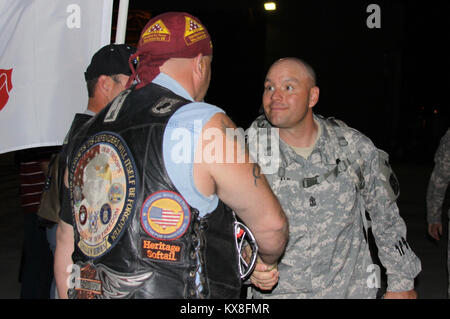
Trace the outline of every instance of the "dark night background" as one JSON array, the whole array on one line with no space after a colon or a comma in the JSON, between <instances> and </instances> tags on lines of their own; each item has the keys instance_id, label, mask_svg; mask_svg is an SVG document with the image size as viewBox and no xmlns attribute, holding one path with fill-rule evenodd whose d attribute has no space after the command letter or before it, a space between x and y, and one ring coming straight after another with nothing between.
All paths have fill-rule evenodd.
<instances>
[{"instance_id":1,"label":"dark night background","mask_svg":"<svg viewBox=\"0 0 450 319\"><path fill-rule=\"evenodd\" d=\"M197 16L210 32L214 47L213 71L211 84L206 100L223 108L238 126L246 128L257 115L261 104L262 87L265 74L272 62L281 57L292 56L303 58L313 66L318 76L318 84L321 90L320 102L315 107L316 113L341 119L370 137L377 146L389 152L392 160L421 163L431 161L440 138L445 133L450 121L447 93L449 86L449 15L450 1L407 1L403 0L341 1L329 0L307 1L277 0L277 12L264 12L263 0L195 1L154 1L130 0L127 43L135 42L143 26L134 24L130 17L133 13L146 12L150 17L168 11L185 11ZM371 13L366 11L370 3L378 4L381 9L381 29L368 28L366 21ZM119 1L115 0L114 7L118 8Z\"/></svg>"},{"instance_id":2,"label":"dark night background","mask_svg":"<svg viewBox=\"0 0 450 319\"><path fill-rule=\"evenodd\" d=\"M440 139L450 125L450 109L447 95L450 85L449 37L450 29L450 1L364 0L277 0L278 11L270 13L265 12L263 6L264 0L130 0L126 42L135 45L144 26L151 17L167 11L186 11L199 18L211 34L214 47L211 84L206 101L223 108L239 127L247 128L260 110L263 82L267 69L277 59L288 56L303 58L313 66L317 74L321 94L319 102L314 109L316 113L338 118L367 135L380 148L388 152L401 186L398 206L408 228L408 240L422 262L422 272L415 282L420 299L447 298L447 217L443 214L443 236L438 244L427 235L426 207L426 191L433 164L433 157ZM19 155L15 160L13 152L0 156L0 254L0 298L18 298L20 291L18 277L24 240L24 216L20 201ZM372 14L366 8L372 3L381 6L381 29L369 29L365 21ZM119 0L114 0L114 12L112 26L112 42L114 42ZM449 210L449 187L443 211ZM179 308L169 304L167 309L177 312ZM285 304L280 308L270 311L284 313ZM412 303L400 310L411 309ZM293 309L299 309L298 304L292 304Z\"/></svg>"}]
</instances>

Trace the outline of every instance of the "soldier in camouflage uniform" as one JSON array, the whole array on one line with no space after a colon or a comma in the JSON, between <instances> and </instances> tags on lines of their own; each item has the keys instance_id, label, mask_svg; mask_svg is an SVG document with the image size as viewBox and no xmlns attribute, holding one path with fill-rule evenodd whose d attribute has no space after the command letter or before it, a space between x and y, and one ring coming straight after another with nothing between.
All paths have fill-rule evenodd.
<instances>
[{"instance_id":1,"label":"soldier in camouflage uniform","mask_svg":"<svg viewBox=\"0 0 450 319\"><path fill-rule=\"evenodd\" d=\"M264 86L263 103L265 114L256 119L247 132L250 152L260 165L274 192L279 199L289 219L290 236L286 251L278 265L278 271L266 268L262 263L258 263L250 280L258 289L252 289L253 298L375 298L379 284L379 268L372 263L366 235L368 221L365 217L365 210L370 214L370 219L381 262L387 270L388 284L385 298L416 298L414 279L421 270L421 263L406 241L406 226L399 213L396 201L399 192L398 183L388 163L387 153L377 149L365 135L335 119L326 119L312 113L312 107L318 102L319 90L315 83L314 71L303 61L293 58L285 58L274 63L268 72ZM271 154L270 161L263 155ZM267 292L277 281L272 291Z\"/></svg>"},{"instance_id":2,"label":"soldier in camouflage uniform","mask_svg":"<svg viewBox=\"0 0 450 319\"><path fill-rule=\"evenodd\" d=\"M439 240L442 233L442 209L447 187L450 182L450 127L441 140L434 159L435 165L432 173L430 179L427 191L427 210L428 232L434 239ZM448 271L450 272L450 237L449 235L448 251ZM449 275L448 297L450 297L450 274ZM448 215L450 218L450 209ZM450 226L449 228L449 233L450 235Z\"/></svg>"}]
</instances>

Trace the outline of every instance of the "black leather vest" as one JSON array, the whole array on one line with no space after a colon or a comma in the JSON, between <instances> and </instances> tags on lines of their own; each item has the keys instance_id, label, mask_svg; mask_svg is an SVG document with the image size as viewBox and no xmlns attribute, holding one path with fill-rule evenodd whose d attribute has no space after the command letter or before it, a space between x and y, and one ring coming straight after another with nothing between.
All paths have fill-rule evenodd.
<instances>
[{"instance_id":1,"label":"black leather vest","mask_svg":"<svg viewBox=\"0 0 450 319\"><path fill-rule=\"evenodd\" d=\"M68 144L80 129L82 125L92 118L92 116L84 113L76 113L73 120L70 128L66 136L60 152L58 159L58 177L59 197L62 201L63 197L64 183L64 176L66 167Z\"/></svg>"},{"instance_id":2,"label":"black leather vest","mask_svg":"<svg viewBox=\"0 0 450 319\"><path fill-rule=\"evenodd\" d=\"M75 248L72 258L75 264L69 296L75 298L239 298L241 285L234 229L234 217L221 201L216 210L204 218L200 218L196 209L188 205L169 178L164 165L162 149L163 136L168 120L177 109L190 102L155 84L150 84L141 89L124 91L109 105L86 125L74 137L69 150L69 186L74 224Z\"/></svg>"}]
</instances>

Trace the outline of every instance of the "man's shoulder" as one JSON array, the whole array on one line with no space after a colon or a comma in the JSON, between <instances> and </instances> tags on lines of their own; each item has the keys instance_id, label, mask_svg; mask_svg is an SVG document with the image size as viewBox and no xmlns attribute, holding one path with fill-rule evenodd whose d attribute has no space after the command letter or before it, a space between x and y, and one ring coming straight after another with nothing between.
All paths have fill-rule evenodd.
<instances>
[{"instance_id":1,"label":"man's shoulder","mask_svg":"<svg viewBox=\"0 0 450 319\"><path fill-rule=\"evenodd\" d=\"M441 144L443 144L447 152L450 152L450 127L442 138L441 140Z\"/></svg>"},{"instance_id":2,"label":"man's shoulder","mask_svg":"<svg viewBox=\"0 0 450 319\"><path fill-rule=\"evenodd\" d=\"M377 148L370 138L360 131L359 130L348 125L344 121L333 118L326 118L319 116L318 119L328 133L326 136L328 139L328 143L331 143L337 147L345 146L343 148L352 153L357 154L361 157L368 160L375 157L378 152Z\"/></svg>"},{"instance_id":3,"label":"man's shoulder","mask_svg":"<svg viewBox=\"0 0 450 319\"><path fill-rule=\"evenodd\" d=\"M440 165L450 166L450 128L449 128L446 133L441 139L437 150L435 156L435 162L442 164Z\"/></svg>"},{"instance_id":4,"label":"man's shoulder","mask_svg":"<svg viewBox=\"0 0 450 319\"><path fill-rule=\"evenodd\" d=\"M225 111L221 108L215 105L209 103L203 102L191 102L184 105L177 110L173 115L171 119L172 122L177 121L186 121L190 122L196 120L208 121L214 114L221 113L225 114Z\"/></svg>"},{"instance_id":5,"label":"man's shoulder","mask_svg":"<svg viewBox=\"0 0 450 319\"><path fill-rule=\"evenodd\" d=\"M64 146L68 144L70 140L74 137L74 135L78 133L82 126L94 117L93 115L86 113L76 113L73 119L70 127L64 139L63 144Z\"/></svg>"},{"instance_id":6,"label":"man's shoulder","mask_svg":"<svg viewBox=\"0 0 450 319\"><path fill-rule=\"evenodd\" d=\"M253 121L247 129L247 130L252 129L264 128L268 128L272 126L271 125L264 114L261 114Z\"/></svg>"},{"instance_id":7,"label":"man's shoulder","mask_svg":"<svg viewBox=\"0 0 450 319\"><path fill-rule=\"evenodd\" d=\"M342 134L345 138L349 144L365 145L375 148L374 144L369 137L357 129L348 125L345 121L332 117L327 118L320 116L319 121L329 130L338 131L338 134Z\"/></svg>"}]
</instances>

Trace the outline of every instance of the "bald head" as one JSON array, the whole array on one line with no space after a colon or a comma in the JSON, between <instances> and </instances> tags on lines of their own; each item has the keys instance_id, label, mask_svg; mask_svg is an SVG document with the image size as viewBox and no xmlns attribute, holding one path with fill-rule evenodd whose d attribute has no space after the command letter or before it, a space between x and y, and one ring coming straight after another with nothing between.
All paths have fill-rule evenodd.
<instances>
[{"instance_id":1,"label":"bald head","mask_svg":"<svg viewBox=\"0 0 450 319\"><path fill-rule=\"evenodd\" d=\"M287 58L282 58L274 62L270 68L269 71L270 73L270 69L277 65L286 63L294 65L299 68L300 72L302 73L310 79L311 83L311 87L317 86L316 85L316 74L314 70L308 63L301 59L294 57L285 57Z\"/></svg>"},{"instance_id":2,"label":"bald head","mask_svg":"<svg viewBox=\"0 0 450 319\"><path fill-rule=\"evenodd\" d=\"M278 127L281 131L286 130L286 132L299 129L314 129L313 113L312 109L318 101L319 95L319 89L315 84L315 74L311 67L303 61L297 58L283 58L275 62L270 68L266 76L264 84L263 105L266 116L273 126Z\"/></svg>"}]
</instances>

